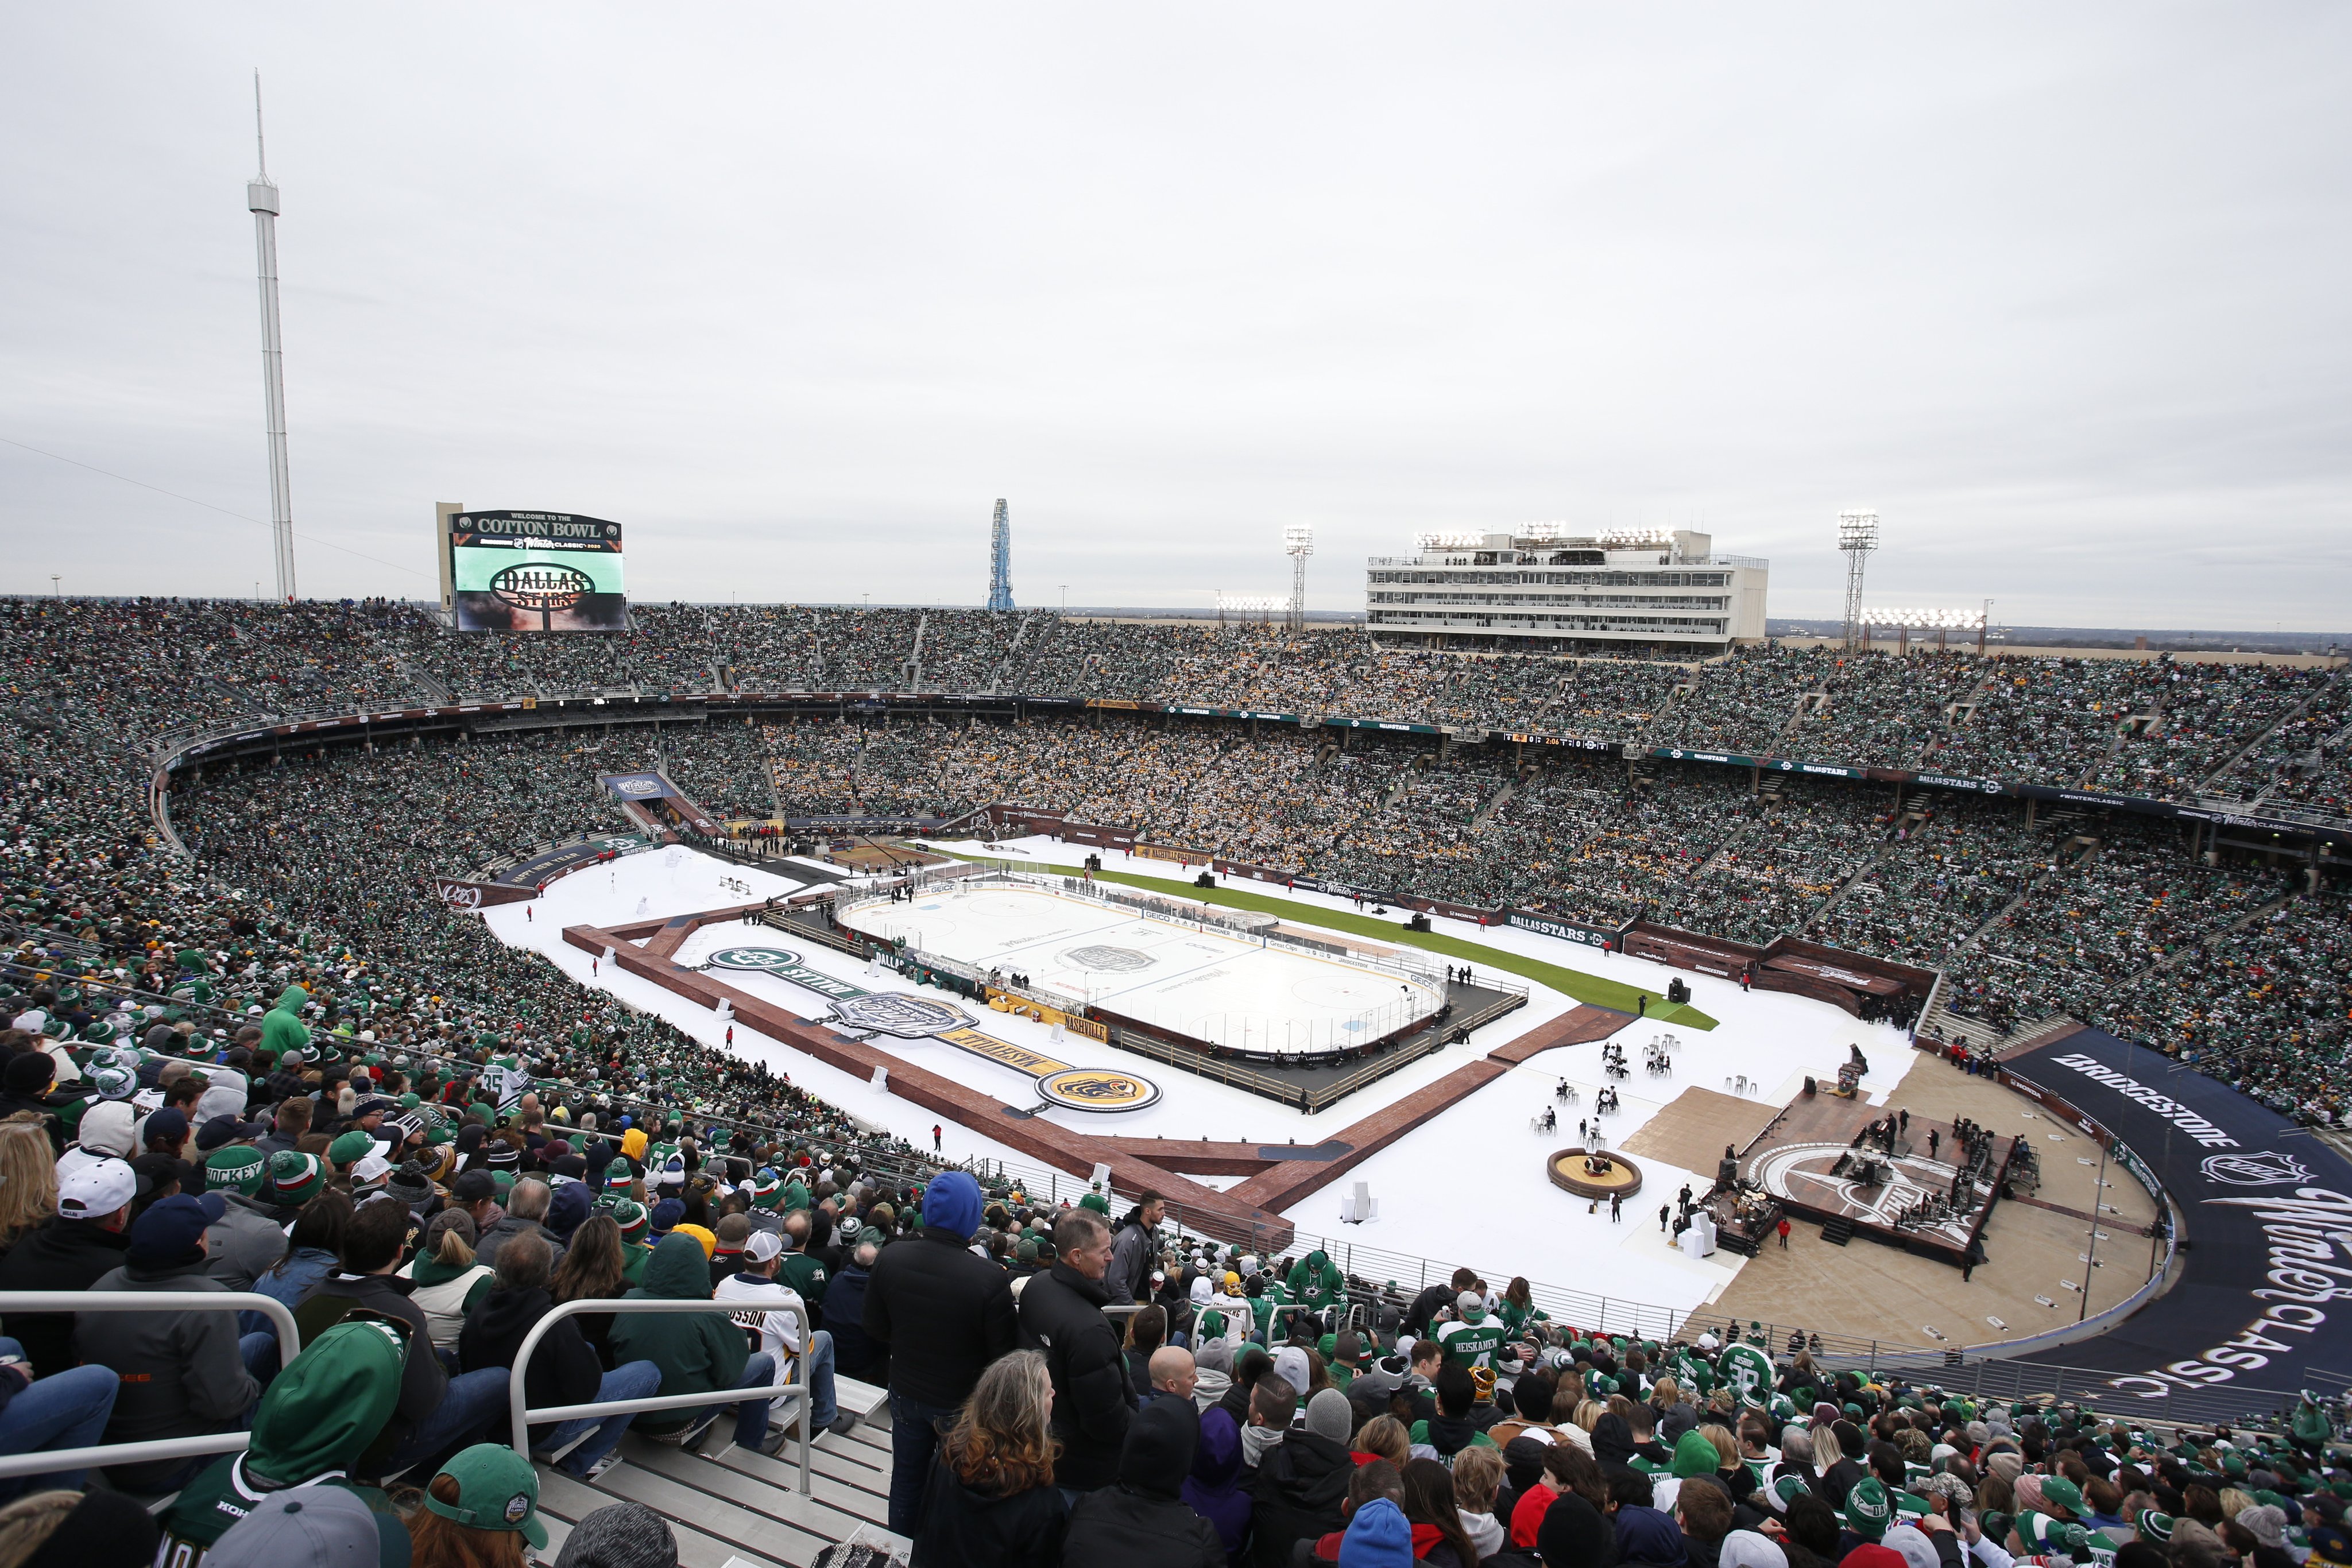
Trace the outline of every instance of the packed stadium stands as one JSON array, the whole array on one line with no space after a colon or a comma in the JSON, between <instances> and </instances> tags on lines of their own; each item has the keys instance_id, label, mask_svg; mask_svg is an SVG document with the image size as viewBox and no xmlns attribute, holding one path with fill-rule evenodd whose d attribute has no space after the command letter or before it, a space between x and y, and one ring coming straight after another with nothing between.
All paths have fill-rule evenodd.
<instances>
[{"instance_id":1,"label":"packed stadium stands","mask_svg":"<svg viewBox=\"0 0 2352 1568\"><path fill-rule=\"evenodd\" d=\"M7 1114L0 1123L0 1291L253 1288L293 1309L303 1354L281 1372L267 1313L8 1313L0 1344L0 1454L252 1431L249 1454L113 1467L110 1490L62 1464L1 1516L68 1542L102 1530L130 1561L228 1568L324 1487L418 1563L512 1563L542 1518L565 1562L809 1562L863 1519L892 1527L926 1561L1540 1563L1837 1563L1883 1531L1904 1562L1992 1568L2159 1542L2184 1568L2285 1540L2336 1551L2340 1511L2300 1410L2291 1448L2151 1444L2059 1410L1979 1405L1780 1343L1743 1358L1738 1324L1638 1344L1555 1321L1473 1275L1412 1295L1308 1259L1269 1260L980 1186L761 1067L716 1053L425 900L418 882L622 820L595 776L656 767L721 816L953 815L1008 801L1279 871L1606 924L1640 917L1741 943L1790 936L1941 970L1951 1022L2005 1035L2060 1011L2149 1042L2305 1123L2341 1126L2352 919L2337 862L2087 800L2036 802L1891 779L1757 771L1654 753L1685 750L2340 810L2348 690L2339 672L2249 664L1757 650L1702 667L1395 652L1361 637L929 610L643 605L616 637L456 637L413 605L0 600L0 908ZM532 727L448 727L373 741L304 737L184 766L156 815L154 768L191 735L465 698L906 690L1128 700L1413 724L1405 734L1116 709L839 704L614 724L590 708ZM532 1430L536 1472L502 1446L508 1348L556 1301L620 1294L728 1298L751 1331L653 1333L651 1313L583 1320L574 1361L530 1403L750 1392L731 1419L657 1411ZM797 1430L819 1444L828 1491L769 1491ZM970 1552L973 1497L1017 1503L995 1555ZM2204 1500L2252 1460L2275 1484L2207 1523ZM1152 1309L1123 1334L1075 1281L1101 1279ZM1437 1341L1434 1362L1374 1359L1402 1334ZM1297 1307L1292 1343L1236 1305ZM1015 1317L1063 1354L1009 1354ZM1605 737L1611 747L1524 746L1511 735ZM672 1468L698 1442L718 1481ZM415 1331L384 1352L370 1313ZM806 1392L766 1403L785 1365Z\"/></svg>"}]
</instances>

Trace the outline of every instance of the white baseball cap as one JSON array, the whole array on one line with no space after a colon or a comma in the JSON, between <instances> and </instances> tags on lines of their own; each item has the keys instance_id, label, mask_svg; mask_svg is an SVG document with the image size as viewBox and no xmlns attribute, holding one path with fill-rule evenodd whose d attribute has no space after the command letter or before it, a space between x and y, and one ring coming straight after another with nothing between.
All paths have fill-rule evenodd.
<instances>
[{"instance_id":1,"label":"white baseball cap","mask_svg":"<svg viewBox=\"0 0 2352 1568\"><path fill-rule=\"evenodd\" d=\"M72 1169L60 1173L57 1207L59 1218L70 1219L94 1219L111 1215L128 1205L138 1193L139 1177L128 1162L113 1157L97 1157L78 1163Z\"/></svg>"},{"instance_id":2,"label":"white baseball cap","mask_svg":"<svg viewBox=\"0 0 2352 1568\"><path fill-rule=\"evenodd\" d=\"M782 1238L772 1231L761 1230L754 1232L749 1239L743 1249L743 1255L754 1263L765 1263L780 1256L783 1249Z\"/></svg>"},{"instance_id":3,"label":"white baseball cap","mask_svg":"<svg viewBox=\"0 0 2352 1568\"><path fill-rule=\"evenodd\" d=\"M354 1164L352 1174L354 1186L370 1186L384 1180L393 1173L394 1167L379 1154L369 1154Z\"/></svg>"}]
</instances>

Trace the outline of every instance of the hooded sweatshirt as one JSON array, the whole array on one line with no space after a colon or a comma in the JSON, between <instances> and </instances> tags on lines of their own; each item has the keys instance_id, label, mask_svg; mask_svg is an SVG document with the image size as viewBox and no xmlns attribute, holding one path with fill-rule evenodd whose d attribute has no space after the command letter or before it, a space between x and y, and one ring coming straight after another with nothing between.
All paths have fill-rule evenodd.
<instances>
[{"instance_id":1,"label":"hooded sweatshirt","mask_svg":"<svg viewBox=\"0 0 2352 1568\"><path fill-rule=\"evenodd\" d=\"M1668 1476L1653 1478L1653 1507L1671 1517L1682 1483L1692 1479L1715 1475L1721 1458L1711 1442L1696 1430L1686 1430L1676 1439Z\"/></svg>"},{"instance_id":2,"label":"hooded sweatshirt","mask_svg":"<svg viewBox=\"0 0 2352 1568\"><path fill-rule=\"evenodd\" d=\"M248 1450L214 1461L183 1490L161 1521L166 1542L158 1560L194 1568L223 1533L272 1492L315 1482L340 1485L360 1492L379 1512L391 1512L380 1491L352 1487L346 1473L394 1411L399 1396L404 1352L395 1332L386 1323L373 1321L340 1323L313 1341L274 1380L257 1410Z\"/></svg>"},{"instance_id":3,"label":"hooded sweatshirt","mask_svg":"<svg viewBox=\"0 0 2352 1568\"><path fill-rule=\"evenodd\" d=\"M300 1011L310 999L307 990L298 984L289 986L280 993L273 1009L263 1017L260 1049L278 1059L286 1051L308 1045L311 1032L300 1019Z\"/></svg>"},{"instance_id":4,"label":"hooded sweatshirt","mask_svg":"<svg viewBox=\"0 0 2352 1568\"><path fill-rule=\"evenodd\" d=\"M1409 1568L1413 1561L1412 1531L1402 1511L1388 1498L1373 1497L1359 1508L1348 1525L1341 1541L1339 1559L1339 1568Z\"/></svg>"},{"instance_id":5,"label":"hooded sweatshirt","mask_svg":"<svg viewBox=\"0 0 2352 1568\"><path fill-rule=\"evenodd\" d=\"M1072 1512L1063 1547L1066 1563L1118 1563L1126 1568L1223 1568L1227 1551L1214 1525L1186 1504L1179 1493L1195 1457L1200 1419L1189 1401L1160 1400L1145 1406L1131 1425L1121 1452L1116 1484L1081 1497Z\"/></svg>"},{"instance_id":6,"label":"hooded sweatshirt","mask_svg":"<svg viewBox=\"0 0 2352 1568\"><path fill-rule=\"evenodd\" d=\"M1184 1502L1214 1527L1228 1554L1238 1553L1247 1537L1253 1500L1243 1486L1244 1471L1241 1431L1230 1412L1213 1406L1200 1417L1198 1439L1191 1469L1180 1490Z\"/></svg>"},{"instance_id":7,"label":"hooded sweatshirt","mask_svg":"<svg viewBox=\"0 0 2352 1568\"><path fill-rule=\"evenodd\" d=\"M719 1313L634 1313L616 1312L608 1340L615 1364L642 1359L653 1361L662 1373L661 1389L667 1395L707 1392L735 1386L751 1355L744 1333ZM708 1300L711 1294L708 1261L697 1239L675 1233L661 1243L646 1267L643 1284L627 1291L623 1299ZM638 1429L652 1434L680 1430L700 1413L690 1412L660 1421L639 1421Z\"/></svg>"}]
</instances>

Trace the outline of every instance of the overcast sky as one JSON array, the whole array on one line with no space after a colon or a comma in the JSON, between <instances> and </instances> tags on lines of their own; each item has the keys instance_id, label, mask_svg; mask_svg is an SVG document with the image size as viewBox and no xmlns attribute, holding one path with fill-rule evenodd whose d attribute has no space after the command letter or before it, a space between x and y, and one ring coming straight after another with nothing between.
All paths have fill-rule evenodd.
<instances>
[{"instance_id":1,"label":"overcast sky","mask_svg":"<svg viewBox=\"0 0 2352 1568\"><path fill-rule=\"evenodd\" d=\"M1773 614L1836 613L1835 513L1865 505L1883 517L1874 602L1995 605L2015 623L2337 630L2352 618L2352 8L2339 5L1302 5L97 7L15 5L0 32L0 591L249 594L270 575L255 300L251 68L263 70L279 225L294 511L305 595L433 595L432 503L573 510L624 523L633 596L978 603L993 499L1010 498L1020 602L1209 604L1213 591L1285 591L1282 528L1314 524L1313 608L1360 609L1364 557L1403 549L1414 530L1525 522L1707 527L1722 549L1771 558Z\"/></svg>"}]
</instances>

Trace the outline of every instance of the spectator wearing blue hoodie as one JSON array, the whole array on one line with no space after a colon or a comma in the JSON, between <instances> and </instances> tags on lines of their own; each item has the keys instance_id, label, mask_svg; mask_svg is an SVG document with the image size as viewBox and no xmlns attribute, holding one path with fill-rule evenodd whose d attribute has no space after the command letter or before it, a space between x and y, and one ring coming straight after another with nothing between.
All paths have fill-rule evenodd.
<instances>
[{"instance_id":1,"label":"spectator wearing blue hoodie","mask_svg":"<svg viewBox=\"0 0 2352 1568\"><path fill-rule=\"evenodd\" d=\"M1338 1561L1340 1568L1411 1568L1414 1561L1412 1529L1399 1505L1384 1497L1374 1497L1356 1510L1343 1534Z\"/></svg>"},{"instance_id":2,"label":"spectator wearing blue hoodie","mask_svg":"<svg viewBox=\"0 0 2352 1568\"><path fill-rule=\"evenodd\" d=\"M888 1351L893 1460L887 1521L892 1532L911 1538L917 1534L926 1483L942 1424L952 1420L988 1365L1015 1348L1018 1321L1004 1270L971 1252L970 1242L982 1219L983 1203L978 1183L968 1172L950 1171L931 1181L924 1195L922 1228L915 1237L882 1247L866 1284L860 1322L867 1341Z\"/></svg>"}]
</instances>

